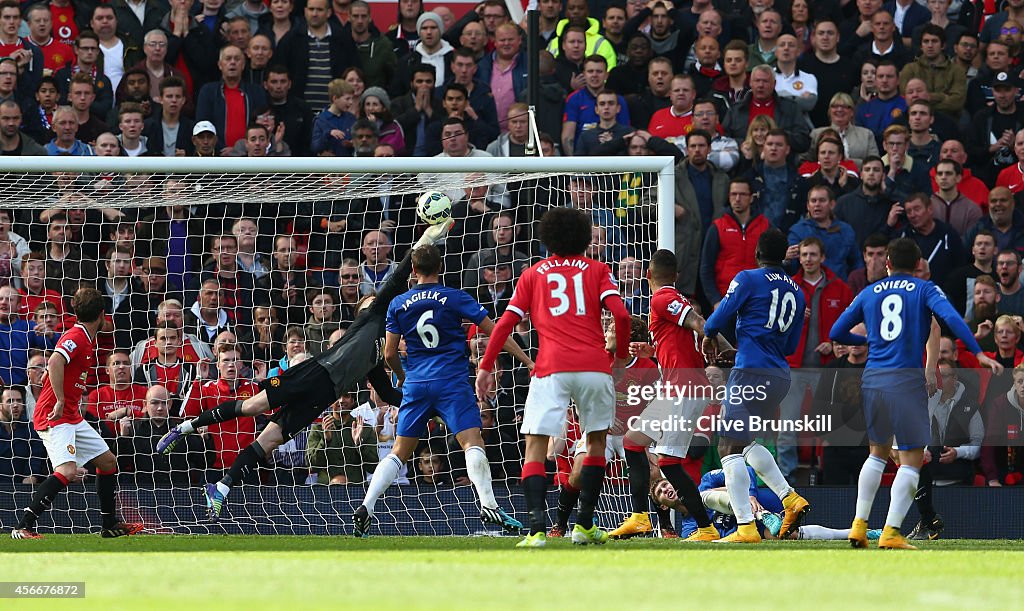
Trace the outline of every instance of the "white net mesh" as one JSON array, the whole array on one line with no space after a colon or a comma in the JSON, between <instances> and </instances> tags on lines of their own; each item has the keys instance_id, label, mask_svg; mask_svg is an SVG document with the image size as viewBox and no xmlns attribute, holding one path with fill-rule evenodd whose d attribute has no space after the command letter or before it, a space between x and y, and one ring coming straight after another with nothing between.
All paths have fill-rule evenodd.
<instances>
[{"instance_id":1,"label":"white net mesh","mask_svg":"<svg viewBox=\"0 0 1024 611\"><path fill-rule=\"evenodd\" d=\"M519 272L544 255L534 228L548 207L569 205L591 210L596 225L591 255L609 262L631 289L639 286L632 260L647 261L658 243L659 174L651 157L629 169L629 158L616 158L610 172L579 172L581 166L551 161L545 171L495 171L497 167L461 165L458 173L393 162L374 174L367 165L328 172L243 172L215 159L209 170L167 159L103 167L103 160L67 160L63 171L0 172L0 288L0 330L6 341L0 363L4 387L0 434L0 526L12 528L36 485L51 472L44 447L29 425L49 352L72 323L70 296L79 285L95 286L107 296L107 322L97 341L96 370L89 374L81 410L119 458L119 512L157 532L339 533L346 530L351 509L359 504L376 463L391 450L396 412L363 386L280 449L229 497L224 517L216 526L206 522L202 485L217 480L266 423L265 417L239 419L191 436L168 456L154 453L154 445L169 426L229 399L259 392L256 384L299 353L319 354L353 321L355 300L377 287L418 236L415 200L425 190L440 190L452 197L456 227L445 244L443 282L471 293L496 320L504 310ZM440 421L431 423L414 456L378 505L377 523L382 534L466 534L484 531L461 449ZM503 360L498 395L482 405L485 444L499 503L525 519L519 482L523 443L518 428L529 379L526 370ZM100 522L92 475L72 484L39 523L41 531L95 532ZM615 459L600 509L603 524L615 523L629 511L622 462ZM525 321L515 335L535 355L536 336ZM159 409L157 384L167 389L168 414ZM483 338L469 340L473 360L482 354ZM570 463L561 460L550 468L566 473ZM234 344L238 351L217 352L220 344ZM184 338L162 326L182 327ZM600 160L586 160L591 168L603 169Z\"/></svg>"}]
</instances>

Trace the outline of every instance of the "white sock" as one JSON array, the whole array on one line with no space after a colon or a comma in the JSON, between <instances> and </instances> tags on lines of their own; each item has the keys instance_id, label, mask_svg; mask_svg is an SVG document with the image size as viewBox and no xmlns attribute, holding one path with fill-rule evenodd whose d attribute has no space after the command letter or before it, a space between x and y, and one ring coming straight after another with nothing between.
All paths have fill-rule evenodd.
<instances>
[{"instance_id":1,"label":"white sock","mask_svg":"<svg viewBox=\"0 0 1024 611\"><path fill-rule=\"evenodd\" d=\"M816 525L807 525L799 527L798 539L807 540L844 540L849 537L850 529L834 529Z\"/></svg>"},{"instance_id":2,"label":"white sock","mask_svg":"<svg viewBox=\"0 0 1024 611\"><path fill-rule=\"evenodd\" d=\"M705 507L714 511L732 516L733 512L728 491L715 490L707 490L701 493L701 497Z\"/></svg>"},{"instance_id":3,"label":"white sock","mask_svg":"<svg viewBox=\"0 0 1024 611\"><path fill-rule=\"evenodd\" d=\"M194 428L192 420L186 420L179 424L179 429L182 433L187 434L191 434L195 432L195 428Z\"/></svg>"},{"instance_id":4,"label":"white sock","mask_svg":"<svg viewBox=\"0 0 1024 611\"><path fill-rule=\"evenodd\" d=\"M386 489L393 483L399 472L402 466L402 462L395 454L390 454L380 461L373 474L364 499L363 504L371 516L373 515L376 502Z\"/></svg>"},{"instance_id":5,"label":"white sock","mask_svg":"<svg viewBox=\"0 0 1024 611\"><path fill-rule=\"evenodd\" d=\"M731 506L739 524L749 523L753 521L752 510L749 497L750 479L746 464L741 455L730 455L722 458L721 462Z\"/></svg>"},{"instance_id":6,"label":"white sock","mask_svg":"<svg viewBox=\"0 0 1024 611\"><path fill-rule=\"evenodd\" d=\"M226 498L231 491L232 488L221 482L219 480L216 484L218 491Z\"/></svg>"},{"instance_id":7,"label":"white sock","mask_svg":"<svg viewBox=\"0 0 1024 611\"><path fill-rule=\"evenodd\" d=\"M488 460L483 448L476 446L471 446L465 452L468 475L476 491L482 506L489 508L496 508L497 504L492 487L492 478Z\"/></svg>"},{"instance_id":8,"label":"white sock","mask_svg":"<svg viewBox=\"0 0 1024 611\"><path fill-rule=\"evenodd\" d=\"M887 462L871 454L865 462L859 474L855 518L867 521L871 511L875 496L880 485L882 475Z\"/></svg>"},{"instance_id":9,"label":"white sock","mask_svg":"<svg viewBox=\"0 0 1024 611\"><path fill-rule=\"evenodd\" d=\"M752 441L743 451L743 459L750 465L769 488L781 499L785 498L793 489L788 483L770 452L766 448Z\"/></svg>"},{"instance_id":10,"label":"white sock","mask_svg":"<svg viewBox=\"0 0 1024 611\"><path fill-rule=\"evenodd\" d=\"M891 497L888 515L885 522L886 526L899 529L913 501L917 491L920 477L919 470L907 465L901 465L898 470L891 488Z\"/></svg>"}]
</instances>

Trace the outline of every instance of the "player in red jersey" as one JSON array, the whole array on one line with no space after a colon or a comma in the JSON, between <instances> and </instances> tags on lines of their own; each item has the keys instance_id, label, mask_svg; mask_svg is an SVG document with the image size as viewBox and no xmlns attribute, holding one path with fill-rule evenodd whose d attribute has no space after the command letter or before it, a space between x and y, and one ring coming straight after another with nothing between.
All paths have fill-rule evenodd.
<instances>
[{"instance_id":1,"label":"player in red jersey","mask_svg":"<svg viewBox=\"0 0 1024 611\"><path fill-rule=\"evenodd\" d=\"M109 384L91 391L85 401L86 411L94 419L100 423L101 434L114 439L118 434L118 430L115 426L116 421L122 418L140 418L144 416L144 407L147 388L142 385L132 383L131 361L127 350L113 350L108 356L106 367L109 380Z\"/></svg>"},{"instance_id":2,"label":"player in red jersey","mask_svg":"<svg viewBox=\"0 0 1024 611\"><path fill-rule=\"evenodd\" d=\"M35 531L36 520L50 505L59 492L78 476L78 466L90 464L95 467L102 522L101 535L106 538L135 534L143 528L142 524L119 522L116 517L115 493L117 466L116 458L100 435L83 420L79 406L89 369L94 365L95 337L103 323L104 296L95 289L82 288L75 293L72 302L78 323L62 336L48 362L48 374L33 414L33 426L44 443L54 473L36 488L30 503L11 535L13 539L29 539L42 538Z\"/></svg>"},{"instance_id":3,"label":"player in red jersey","mask_svg":"<svg viewBox=\"0 0 1024 611\"><path fill-rule=\"evenodd\" d=\"M630 420L640 415L647 406L648 402L635 395L634 388L649 386L660 378L657 363L646 357L634 357L625 364L620 378L615 380L616 405L614 423L607 439L605 458L610 462L616 455L625 459L624 439ZM567 482L562 482L559 494L556 523L548 532L548 537L562 537L567 530L568 519L579 498L579 478L584 461L575 459L586 453L586 439L579 435L569 452L573 457L571 471ZM647 489L634 490L633 482L647 482L653 473L638 477L631 468L629 473L633 512L648 514ZM640 316L631 316L630 341L635 342L646 342L649 337L649 328ZM614 358L617 344L615 326L608 321L605 332L606 347L610 363ZM663 525L667 525L670 520L659 513ZM637 468L648 472L653 466L649 461L647 469Z\"/></svg>"},{"instance_id":4,"label":"player in red jersey","mask_svg":"<svg viewBox=\"0 0 1024 611\"><path fill-rule=\"evenodd\" d=\"M709 519L696 485L682 466L700 416L704 409L711 389L704 371L705 361L699 348L705 320L674 286L677 276L677 258L671 251L662 249L652 255L647 276L653 294L650 309L650 327L654 342L653 352L661 368L663 382L673 388L673 395L655 399L625 437L626 458L631 473L638 471L638 478L647 471L637 468L647 463L646 448L655 441L659 468L697 521L698 529L686 540L695 541L711 541L720 537ZM652 531L647 513L635 513L611 534L618 539ZM647 357L651 354L651 346L640 344L633 346L631 351ZM675 425L668 430L644 425L671 421ZM637 481L635 486L645 491L649 489L649 481Z\"/></svg>"},{"instance_id":5,"label":"player in red jersey","mask_svg":"<svg viewBox=\"0 0 1024 611\"><path fill-rule=\"evenodd\" d=\"M218 380L205 382L195 381L185 397L182 410L184 418L194 418L204 411L212 409L225 401L243 401L258 394L262 391L256 383L240 378L241 355L235 344L221 344L218 348L217 362ZM223 469L231 466L240 452L256 440L256 421L254 417L242 417L209 425L208 429L216 449L216 461L213 466L218 469Z\"/></svg>"},{"instance_id":6,"label":"player in red jersey","mask_svg":"<svg viewBox=\"0 0 1024 611\"><path fill-rule=\"evenodd\" d=\"M513 328L529 312L540 339L539 352L525 405L522 430L527 438L522 480L530 517L530 533L518 547L542 547L546 541L546 475L544 466L549 438L561 434L570 400L575 400L588 445L580 475L580 507L572 536L574 544L604 543L609 535L594 524L593 516L605 473L606 436L615 416L615 394L611 367L621 367L628 355L630 320L608 265L583 256L591 241L591 216L572 208L553 208L543 215L539 229L540 239L552 255L526 270L519 279L510 302L494 331L478 370L476 383L478 398L487 398L494 384L493 367L499 351ZM608 363L603 334L602 306L614 315L618 351L615 363Z\"/></svg>"}]
</instances>

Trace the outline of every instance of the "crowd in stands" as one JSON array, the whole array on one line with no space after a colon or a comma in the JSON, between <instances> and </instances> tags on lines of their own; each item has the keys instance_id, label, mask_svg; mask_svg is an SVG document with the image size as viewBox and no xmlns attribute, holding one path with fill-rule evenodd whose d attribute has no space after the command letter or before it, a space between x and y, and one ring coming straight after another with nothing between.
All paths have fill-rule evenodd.
<instances>
[{"instance_id":1,"label":"crowd in stands","mask_svg":"<svg viewBox=\"0 0 1024 611\"><path fill-rule=\"evenodd\" d=\"M927 259L919 274L941 286L983 344L1009 371L998 379L972 371L972 356L945 337L939 391L932 397L936 482L1018 484L1024 471L1024 452L1016 452L1024 422L1022 289L1024 158L1024 0L997 3L966 0L686 0L538 0L539 32L512 21L503 0L485 0L458 18L444 5L425 12L422 0L397 0L395 20L375 23L363 0L52 0L38 3L0 0L0 155L157 156L524 157L529 137L526 37L540 38L537 122L542 155L667 155L676 157L675 248L681 274L676 287L710 313L738 271L755 266L754 244L770 226L789 233L786 267L807 295L804 338L790 361L795 388L782 413L830 413L841 426L801 454L793 437L778 439L781 469L790 477L808 463L825 484L852 484L866 453L857 382L865 352L828 343L828 328L857 292L885 275L885 245L898 236L915 240ZM104 192L145 182L145 177L54 173L49 209L0 209L0 476L31 484L47 472L41 445L28 424L55 339L73 320L68 298L82 283L97 286L109 299L98 368L88 379L87 412L119 456L120 468L154 484L196 484L230 463L264 425L259 417L210 428L172 456L153 456L152 445L178 419L257 390L255 383L333 345L352 321L358 300L381 286L414 240L415 194L258 207L215 203L134 209L104 207ZM646 315L650 298L644 275L657 221L650 175L627 172L451 190L456 225L445 256L445 283L469 290L495 318L505 311L517 275L542 253L532 229L546 206L568 205L592 212L594 241L588 254L612 264L631 314ZM310 430L276 451L262 481L361 484L394 438L395 408L364 389L343 397ZM518 427L527 373L504 362L497 392L480 404L494 478L517 477L521 456ZM462 483L466 475L443 424L435 423L405 480L433 486ZM168 199L191 186L186 177L151 185ZM517 328L518 341L535 350L537 339L526 320ZM475 360L485 339L469 341Z\"/></svg>"}]
</instances>

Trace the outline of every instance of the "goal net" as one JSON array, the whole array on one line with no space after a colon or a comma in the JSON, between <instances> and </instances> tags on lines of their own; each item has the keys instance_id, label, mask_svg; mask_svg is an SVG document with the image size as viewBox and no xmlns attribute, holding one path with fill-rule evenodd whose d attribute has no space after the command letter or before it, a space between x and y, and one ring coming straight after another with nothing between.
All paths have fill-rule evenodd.
<instances>
[{"instance_id":1,"label":"goal net","mask_svg":"<svg viewBox=\"0 0 1024 611\"><path fill-rule=\"evenodd\" d=\"M673 246L674 188L672 159L664 157L429 159L206 159L48 157L0 159L0 334L5 342L0 359L0 527L11 529L34 489L51 471L43 445L29 425L45 372L46 360L60 335L74 324L69 298L79 286L94 286L107 297L107 313L81 405L86 420L102 434L119 461L119 513L157 533L227 533L337 534L350 532L349 517L362 498L374 466L392 449L397 411L365 386L342 398L312 426L275 451L248 481L236 484L219 523L208 523L202 485L217 480L268 421L265 417L243 418L194 434L167 456L154 453L156 442L169 426L229 399L252 396L258 382L336 342L353 319L356 300L378 287L423 231L415 210L419 194L439 190L451 197L456 224L444 246L444 284L468 291L497 319L505 309L520 271L546 255L535 231L542 213L554 206L574 206L591 212L595 225L590 255L610 263L634 312L646 314L642 273L654 249ZM413 457L377 505L375 534L493 534L482 525L461 449L440 420L431 422ZM480 403L487 452L499 503L526 522L519 478L524 447L519 425L529 380L528 372L502 357L497 394ZM93 474L69 486L39 523L41 532L96 532L100 521ZM629 512L624 463L612 461L598 518L611 527ZM516 330L516 339L534 356L538 343L527 319ZM473 363L482 355L487 338L472 334L467 341ZM548 467L556 481L567 477L568 462L562 456ZM565 455L580 433L570 425Z\"/></svg>"}]
</instances>

